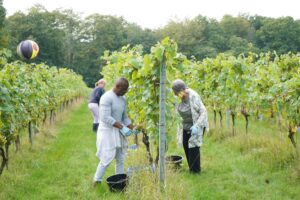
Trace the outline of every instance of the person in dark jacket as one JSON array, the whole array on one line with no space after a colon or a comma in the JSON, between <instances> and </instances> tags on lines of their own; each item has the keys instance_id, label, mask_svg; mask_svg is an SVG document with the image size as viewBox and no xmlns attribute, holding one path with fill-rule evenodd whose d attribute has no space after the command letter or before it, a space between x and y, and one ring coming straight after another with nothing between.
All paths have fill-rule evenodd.
<instances>
[{"instance_id":1,"label":"person in dark jacket","mask_svg":"<svg viewBox=\"0 0 300 200\"><path fill-rule=\"evenodd\" d=\"M106 82L102 79L100 79L95 85L95 87L91 95L91 97L89 101L88 106L91 111L93 115L93 126L92 131L96 133L99 125L99 104L101 96L105 93L104 87L105 87Z\"/></svg>"}]
</instances>

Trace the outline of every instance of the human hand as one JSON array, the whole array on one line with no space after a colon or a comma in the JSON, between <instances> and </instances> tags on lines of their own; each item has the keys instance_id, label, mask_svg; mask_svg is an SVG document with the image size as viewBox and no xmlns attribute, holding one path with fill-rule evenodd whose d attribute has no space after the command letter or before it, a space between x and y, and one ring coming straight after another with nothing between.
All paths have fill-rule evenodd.
<instances>
[{"instance_id":1,"label":"human hand","mask_svg":"<svg viewBox=\"0 0 300 200\"><path fill-rule=\"evenodd\" d=\"M134 125L130 124L127 126L127 127L132 130L134 129Z\"/></svg>"}]
</instances>

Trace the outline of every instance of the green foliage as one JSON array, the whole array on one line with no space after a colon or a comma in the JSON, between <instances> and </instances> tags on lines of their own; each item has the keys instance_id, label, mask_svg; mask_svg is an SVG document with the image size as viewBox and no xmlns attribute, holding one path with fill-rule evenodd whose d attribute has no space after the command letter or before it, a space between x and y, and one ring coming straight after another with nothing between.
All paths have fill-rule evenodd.
<instances>
[{"instance_id":1,"label":"green foliage","mask_svg":"<svg viewBox=\"0 0 300 200\"><path fill-rule=\"evenodd\" d=\"M3 6L3 0L0 0L0 48L7 48L8 44L9 37L7 32L8 32L6 28L6 23L5 18L6 14L6 10Z\"/></svg>"},{"instance_id":2,"label":"green foliage","mask_svg":"<svg viewBox=\"0 0 300 200\"><path fill-rule=\"evenodd\" d=\"M265 51L271 51L276 50L280 54L288 53L289 51L296 52L300 51L299 45L300 41L298 38L300 31L299 21L295 21L292 17L280 17L282 18L263 20L263 26L258 30L256 32L257 47L258 47Z\"/></svg>"},{"instance_id":3,"label":"green foliage","mask_svg":"<svg viewBox=\"0 0 300 200\"><path fill-rule=\"evenodd\" d=\"M6 11L4 7L3 6L3 0L0 0L0 29L1 31L4 26L4 24L6 13Z\"/></svg>"},{"instance_id":4,"label":"green foliage","mask_svg":"<svg viewBox=\"0 0 300 200\"><path fill-rule=\"evenodd\" d=\"M12 55L11 51L7 49L4 49L0 50L0 70L6 65L8 60Z\"/></svg>"},{"instance_id":5,"label":"green foliage","mask_svg":"<svg viewBox=\"0 0 300 200\"><path fill-rule=\"evenodd\" d=\"M102 70L102 74L111 88L116 79L123 76L129 80L131 86L127 95L130 115L138 125L140 124L152 135L158 136L159 102L159 68L165 55L167 67L168 86L167 99L167 127L173 127L175 114L172 108L175 101L174 96L170 88L170 82L176 78L181 78L192 88L199 92L205 105L216 112L223 113L226 109L230 109L231 114L235 117L241 113L246 118L250 116L257 118L259 114L264 114L270 112L275 113L284 128L293 132L300 119L299 90L299 71L300 67L299 54L287 54L279 56L275 53L267 53L258 55L254 53L242 54L237 57L225 54L220 54L215 58L208 58L200 62L193 60L189 60L184 56L177 52L177 45L171 40L167 38L160 43L151 48L151 54L147 54L143 55L142 49L139 45L130 49L129 46L124 46L120 52L105 53L103 57L107 64Z\"/></svg>"},{"instance_id":6,"label":"green foliage","mask_svg":"<svg viewBox=\"0 0 300 200\"><path fill-rule=\"evenodd\" d=\"M63 14L58 14L54 12L48 12L44 7L40 6L36 6L31 8L27 14L19 12L13 15L8 17L8 29L9 29L11 38L10 45L11 50L14 54L14 59L18 58L16 52L16 48L18 44L22 41L27 39L31 39L35 41L39 45L40 49L39 55L35 60L35 62L40 63L46 61L48 65L64 66L64 48L65 33L62 27L63 21L57 24L57 19L62 17Z\"/></svg>"},{"instance_id":7,"label":"green foliage","mask_svg":"<svg viewBox=\"0 0 300 200\"><path fill-rule=\"evenodd\" d=\"M199 65L199 67L194 67L188 80L191 84L191 86L202 92L204 100L208 105L211 105L214 110L225 110L225 108L230 108L232 112L236 113L240 112L249 114L253 116L259 113L265 113L271 111L277 113L278 117L286 119L285 127L287 131L289 125L294 128L299 122L300 116L299 110L300 108L299 101L299 72L300 67L299 54L287 54L279 56L275 53L268 53L258 55L250 52L247 56L243 55L239 55L238 57L228 56L224 54L219 54L215 59L205 59Z\"/></svg>"},{"instance_id":8,"label":"green foliage","mask_svg":"<svg viewBox=\"0 0 300 200\"><path fill-rule=\"evenodd\" d=\"M108 87L112 87L117 78L124 77L128 79L130 84L130 88L126 96L128 104L129 115L133 119L135 124L139 124L141 128L145 129L148 134L156 139L158 135L159 114L159 94L160 72L160 67L164 57L166 58L168 85L178 71L178 67L182 65L184 60L180 60L180 54L177 53L177 47L176 43L168 38L167 38L151 48L151 53L149 54L142 55L142 49L140 45L130 49L128 46L123 47L121 52L112 52L110 55L107 51L103 57L107 64L103 69L101 73L108 82ZM169 86L167 91L167 113L173 113L174 96ZM169 132L171 127L175 124L169 123L167 125L167 132ZM169 122L172 122L173 116L168 115Z\"/></svg>"},{"instance_id":9,"label":"green foliage","mask_svg":"<svg viewBox=\"0 0 300 200\"><path fill-rule=\"evenodd\" d=\"M195 56L199 60L208 57L215 57L219 53L225 52L235 56L237 56L242 53L246 53L250 51L255 53L271 51L275 51L279 54L283 54L291 51L295 53L300 51L299 46L300 42L297 35L300 34L300 22L290 17L277 18L277 19L258 16L254 16L240 15L236 17L226 15L219 21L201 16L194 17L196 18L180 21L171 21L164 27L156 31L161 38L168 36L178 41L179 50L189 57Z\"/></svg>"},{"instance_id":10,"label":"green foliage","mask_svg":"<svg viewBox=\"0 0 300 200\"><path fill-rule=\"evenodd\" d=\"M0 119L0 143L2 146L5 142L9 145L15 140L20 131L26 128L29 122L35 122L36 125L43 120L47 112L54 110L63 103L82 95L87 88L81 77L70 70L64 68L58 69L55 67L50 67L42 63L40 64L28 64L19 61L11 63L5 63L3 69L0 70L0 110L1 114Z\"/></svg>"}]
</instances>

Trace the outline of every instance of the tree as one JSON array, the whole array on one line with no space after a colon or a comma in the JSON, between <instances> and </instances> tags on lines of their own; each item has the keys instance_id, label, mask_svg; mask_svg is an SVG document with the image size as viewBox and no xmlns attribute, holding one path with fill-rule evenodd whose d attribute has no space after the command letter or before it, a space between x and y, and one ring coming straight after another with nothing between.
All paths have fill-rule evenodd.
<instances>
[{"instance_id":1,"label":"tree","mask_svg":"<svg viewBox=\"0 0 300 200\"><path fill-rule=\"evenodd\" d=\"M176 41L178 41L179 50L184 54L188 56L189 57L194 56L198 58L202 56L198 54L199 47L202 46L203 48L203 43L205 40L205 38L203 34L205 27L206 29L206 24L204 20L201 18L195 18L192 20L185 20L180 22L172 21L167 24L164 28L158 31L161 37L165 37L169 36Z\"/></svg>"},{"instance_id":2,"label":"tree","mask_svg":"<svg viewBox=\"0 0 300 200\"><path fill-rule=\"evenodd\" d=\"M143 29L139 26L133 23L129 23L125 25L125 29L127 41L127 43L133 46L141 44L143 47L145 53L149 53L150 51L151 46L152 46L159 40L158 38L152 30L148 29Z\"/></svg>"},{"instance_id":3,"label":"tree","mask_svg":"<svg viewBox=\"0 0 300 200\"><path fill-rule=\"evenodd\" d=\"M3 0L0 0L0 48L7 47L8 43L8 36L7 31L5 26L5 22L6 10L3 6Z\"/></svg>"},{"instance_id":4,"label":"tree","mask_svg":"<svg viewBox=\"0 0 300 200\"><path fill-rule=\"evenodd\" d=\"M296 52L300 50L300 25L298 21L294 21L292 17L283 17L276 19L269 19L265 20L262 26L256 31L256 35L257 41L256 45L260 48L265 51L277 51L277 53L281 54L289 52L289 51Z\"/></svg>"},{"instance_id":5,"label":"tree","mask_svg":"<svg viewBox=\"0 0 300 200\"><path fill-rule=\"evenodd\" d=\"M101 77L99 71L104 64L99 58L103 55L105 50L112 50L110 51L119 50L123 46L128 44L132 46L139 44L143 44L145 52L150 52L150 47L156 43L156 38L152 30L147 29L143 29L139 26L135 24L126 22L123 18L105 15L94 14L87 17L81 24L81 30L76 49L77 49L76 54L74 58L75 59L74 64L78 70L79 73L84 75L85 79L89 86L93 86L96 81Z\"/></svg>"},{"instance_id":6,"label":"tree","mask_svg":"<svg viewBox=\"0 0 300 200\"><path fill-rule=\"evenodd\" d=\"M35 62L46 62L50 65L64 66L64 59L63 44L65 35L64 31L60 28L57 20L57 16L53 13L48 12L45 8L39 5L30 8L27 15L21 12L18 12L8 18L8 25L11 37L10 45L11 51L15 52L16 47L21 40L31 39L37 42L40 48L39 56L35 60ZM14 55L16 56L16 52Z\"/></svg>"},{"instance_id":7,"label":"tree","mask_svg":"<svg viewBox=\"0 0 300 200\"><path fill-rule=\"evenodd\" d=\"M6 10L3 6L3 0L0 0L0 28L3 28L4 27L4 23L6 14Z\"/></svg>"},{"instance_id":8,"label":"tree","mask_svg":"<svg viewBox=\"0 0 300 200\"><path fill-rule=\"evenodd\" d=\"M247 19L243 16L233 17L229 15L224 15L221 21L220 22L220 26L221 26L223 30L225 35L229 37L232 36L236 36L242 38L248 39L249 41L249 34L251 26L251 25L248 19Z\"/></svg>"}]
</instances>

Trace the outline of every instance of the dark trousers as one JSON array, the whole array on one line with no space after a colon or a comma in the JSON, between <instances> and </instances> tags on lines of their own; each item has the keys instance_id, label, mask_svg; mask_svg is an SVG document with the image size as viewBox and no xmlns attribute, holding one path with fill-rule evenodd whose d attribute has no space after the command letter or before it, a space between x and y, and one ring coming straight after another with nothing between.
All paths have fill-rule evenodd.
<instances>
[{"instance_id":1,"label":"dark trousers","mask_svg":"<svg viewBox=\"0 0 300 200\"><path fill-rule=\"evenodd\" d=\"M200 147L189 148L188 146L188 142L191 136L191 131L183 130L183 145L187 161L188 161L189 168L190 172L196 173L201 172L200 152Z\"/></svg>"}]
</instances>

